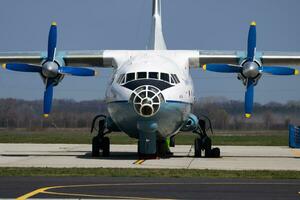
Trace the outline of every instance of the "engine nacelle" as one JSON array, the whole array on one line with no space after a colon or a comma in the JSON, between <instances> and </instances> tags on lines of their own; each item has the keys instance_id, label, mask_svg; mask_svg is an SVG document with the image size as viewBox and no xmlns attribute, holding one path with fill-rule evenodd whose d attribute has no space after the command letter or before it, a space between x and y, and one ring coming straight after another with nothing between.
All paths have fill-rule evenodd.
<instances>
[{"instance_id":1,"label":"engine nacelle","mask_svg":"<svg viewBox=\"0 0 300 200\"><path fill-rule=\"evenodd\" d=\"M197 116L196 116L193 114L189 114L188 118L181 129L179 130L184 132L193 131L196 129L197 129L199 120L198 120Z\"/></svg>"}]
</instances>

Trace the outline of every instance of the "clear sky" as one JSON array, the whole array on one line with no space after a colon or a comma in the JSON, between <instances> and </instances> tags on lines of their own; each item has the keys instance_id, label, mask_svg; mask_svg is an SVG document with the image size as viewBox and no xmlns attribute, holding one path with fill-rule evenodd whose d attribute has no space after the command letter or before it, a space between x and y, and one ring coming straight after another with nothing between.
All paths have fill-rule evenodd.
<instances>
[{"instance_id":1,"label":"clear sky","mask_svg":"<svg viewBox=\"0 0 300 200\"><path fill-rule=\"evenodd\" d=\"M24 1L16 0L1 0L0 25L0 51L46 50L48 33L51 21L56 21L58 25L58 50L105 49L145 49L150 32L151 12L151 0L53 0L49 1L29 0ZM257 21L258 44L256 49L267 51L295 51L300 52L300 0L228 0L224 1L218 0L163 0L162 10L165 38L169 49L202 49L225 50L245 50L249 25L252 20ZM197 97L216 96L224 96L229 99L244 100L244 85L233 75L226 75L209 72L203 72L199 69L191 69L194 81ZM81 100L100 99L104 98L106 86L111 70L99 69L101 76L93 78L66 77L59 86L55 88L54 97ZM44 85L37 74L11 72L0 69L0 98L8 97L30 99L39 99L43 98ZM300 100L300 77L277 77L264 75L256 89L255 102L265 103L271 101L285 102L289 100Z\"/></svg>"}]
</instances>

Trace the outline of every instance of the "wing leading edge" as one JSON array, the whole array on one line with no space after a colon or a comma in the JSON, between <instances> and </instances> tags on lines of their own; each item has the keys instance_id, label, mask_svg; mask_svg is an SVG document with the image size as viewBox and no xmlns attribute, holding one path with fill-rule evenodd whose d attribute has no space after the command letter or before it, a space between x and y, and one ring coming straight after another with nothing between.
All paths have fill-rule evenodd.
<instances>
[{"instance_id":1,"label":"wing leading edge","mask_svg":"<svg viewBox=\"0 0 300 200\"><path fill-rule=\"evenodd\" d=\"M206 50L198 50L198 57L194 57L190 58L190 66L193 67L200 67L204 65L204 64L219 63L225 63L235 65L239 65L241 62L247 58L247 53L244 51L226 51ZM256 52L255 60L259 61L262 65L283 65L288 66L299 67L300 65L300 52Z\"/></svg>"},{"instance_id":2,"label":"wing leading edge","mask_svg":"<svg viewBox=\"0 0 300 200\"><path fill-rule=\"evenodd\" d=\"M97 67L112 67L113 65L113 58L110 58L104 57L104 51L100 50L79 50L77 51L58 51L56 54L56 59L62 59L65 63L67 65L81 66L85 66L90 67L90 66ZM41 64L47 57L47 52L45 51L37 51L35 52L8 52L0 53L0 63L8 63L15 62L20 63Z\"/></svg>"}]
</instances>

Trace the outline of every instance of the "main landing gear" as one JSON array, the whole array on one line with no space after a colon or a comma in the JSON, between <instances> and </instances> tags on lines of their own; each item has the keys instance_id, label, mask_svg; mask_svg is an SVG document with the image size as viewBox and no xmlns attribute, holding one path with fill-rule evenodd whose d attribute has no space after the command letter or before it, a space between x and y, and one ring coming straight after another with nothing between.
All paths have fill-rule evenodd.
<instances>
[{"instance_id":1,"label":"main landing gear","mask_svg":"<svg viewBox=\"0 0 300 200\"><path fill-rule=\"evenodd\" d=\"M220 157L220 149L218 148L212 148L212 143L211 139L207 136L206 131L206 121L202 119L199 119L199 121L198 128L194 131L193 132L198 135L194 142L194 147L195 157L200 157L204 156L205 157L216 158ZM210 125L209 129L212 131L211 123L209 119L207 117L207 121L208 120ZM204 155L202 155L202 154L204 150Z\"/></svg>"},{"instance_id":2,"label":"main landing gear","mask_svg":"<svg viewBox=\"0 0 300 200\"><path fill-rule=\"evenodd\" d=\"M110 154L110 141L108 137L105 137L106 133L107 134L111 132L109 130L105 131L106 129L106 116L102 115L97 115L93 120L91 131L91 133L95 130L97 130L98 133L97 136L93 137L92 144L92 156L95 157L99 157L100 155L100 151L102 152L102 156L104 157L108 157ZM98 124L98 128L96 128L96 124Z\"/></svg>"}]
</instances>

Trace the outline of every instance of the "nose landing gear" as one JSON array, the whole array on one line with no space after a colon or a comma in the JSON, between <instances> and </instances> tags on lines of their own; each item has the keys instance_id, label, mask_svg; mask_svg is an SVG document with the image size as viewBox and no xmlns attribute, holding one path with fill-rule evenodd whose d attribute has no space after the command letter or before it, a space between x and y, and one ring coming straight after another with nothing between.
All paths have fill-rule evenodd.
<instances>
[{"instance_id":1,"label":"nose landing gear","mask_svg":"<svg viewBox=\"0 0 300 200\"><path fill-rule=\"evenodd\" d=\"M216 158L220 157L220 149L218 148L212 148L212 142L210 138L208 136L206 132L206 121L202 119L199 119L199 123L197 129L192 132L198 135L194 142L194 152L195 152L194 156L197 157L202 157L202 151L204 151L204 157ZM213 133L210 120L206 117L209 122L210 126L209 128Z\"/></svg>"},{"instance_id":2,"label":"nose landing gear","mask_svg":"<svg viewBox=\"0 0 300 200\"><path fill-rule=\"evenodd\" d=\"M102 152L102 156L104 157L108 157L110 154L110 141L108 137L106 137L104 136L112 131L107 130L106 120L106 116L104 115L97 115L93 120L92 124L91 133L95 130L97 130L98 133L97 136L93 137L92 144L92 156L95 157L99 157L100 155L100 149ZM98 124L98 128L96 128L96 124Z\"/></svg>"}]
</instances>

